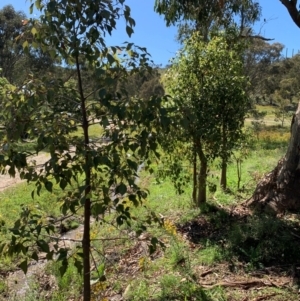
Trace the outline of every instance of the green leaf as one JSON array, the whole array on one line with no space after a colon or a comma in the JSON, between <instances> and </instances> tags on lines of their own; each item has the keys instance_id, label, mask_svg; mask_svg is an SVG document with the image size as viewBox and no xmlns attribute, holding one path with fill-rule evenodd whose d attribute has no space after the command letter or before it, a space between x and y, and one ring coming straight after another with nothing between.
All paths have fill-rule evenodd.
<instances>
[{"instance_id":1,"label":"green leaf","mask_svg":"<svg viewBox=\"0 0 300 301\"><path fill-rule=\"evenodd\" d=\"M36 8L39 10L41 9L41 0L36 0L35 3Z\"/></svg>"},{"instance_id":2,"label":"green leaf","mask_svg":"<svg viewBox=\"0 0 300 301\"><path fill-rule=\"evenodd\" d=\"M127 191L127 187L124 183L120 183L116 188L116 193L119 194L124 195Z\"/></svg>"},{"instance_id":3,"label":"green leaf","mask_svg":"<svg viewBox=\"0 0 300 301\"><path fill-rule=\"evenodd\" d=\"M46 182L45 183L45 188L48 190L46 191L52 192L53 187L53 183L49 181L48 181Z\"/></svg>"},{"instance_id":4,"label":"green leaf","mask_svg":"<svg viewBox=\"0 0 300 301\"><path fill-rule=\"evenodd\" d=\"M37 30L34 26L31 30L31 32L34 36L35 35L37 34Z\"/></svg>"},{"instance_id":5,"label":"green leaf","mask_svg":"<svg viewBox=\"0 0 300 301\"><path fill-rule=\"evenodd\" d=\"M31 13L32 15L33 11L34 4L32 3L29 8L30 15Z\"/></svg>"},{"instance_id":6,"label":"green leaf","mask_svg":"<svg viewBox=\"0 0 300 301\"><path fill-rule=\"evenodd\" d=\"M33 252L31 256L31 258L35 260L36 261L40 260L39 259L38 256L36 252Z\"/></svg>"},{"instance_id":7,"label":"green leaf","mask_svg":"<svg viewBox=\"0 0 300 301\"><path fill-rule=\"evenodd\" d=\"M62 261L62 264L60 268L59 269L60 275L62 278L65 273L68 267L68 262L66 259Z\"/></svg>"},{"instance_id":8,"label":"green leaf","mask_svg":"<svg viewBox=\"0 0 300 301\"><path fill-rule=\"evenodd\" d=\"M22 46L24 50L28 50L29 45L28 41L24 41L22 45Z\"/></svg>"},{"instance_id":9,"label":"green leaf","mask_svg":"<svg viewBox=\"0 0 300 301\"><path fill-rule=\"evenodd\" d=\"M131 168L135 171L137 171L138 167L138 164L136 162L129 159L127 159L127 162L130 168Z\"/></svg>"},{"instance_id":10,"label":"green leaf","mask_svg":"<svg viewBox=\"0 0 300 301\"><path fill-rule=\"evenodd\" d=\"M83 269L83 265L82 260L78 260L75 256L74 265L77 269L78 273L81 274Z\"/></svg>"},{"instance_id":11,"label":"green leaf","mask_svg":"<svg viewBox=\"0 0 300 301\"><path fill-rule=\"evenodd\" d=\"M126 27L126 31L129 37L131 37L132 33L134 32L132 28L133 27L131 27L127 25Z\"/></svg>"},{"instance_id":12,"label":"green leaf","mask_svg":"<svg viewBox=\"0 0 300 301\"><path fill-rule=\"evenodd\" d=\"M65 179L61 179L60 182L60 187L63 191L65 189L68 183Z\"/></svg>"},{"instance_id":13,"label":"green leaf","mask_svg":"<svg viewBox=\"0 0 300 301\"><path fill-rule=\"evenodd\" d=\"M38 240L37 243L38 247L44 252L48 253L50 251L48 243L45 242L47 241L42 240Z\"/></svg>"},{"instance_id":14,"label":"green leaf","mask_svg":"<svg viewBox=\"0 0 300 301\"><path fill-rule=\"evenodd\" d=\"M25 261L24 259L24 261L20 263L19 267L20 267L26 275L28 268L27 258Z\"/></svg>"},{"instance_id":15,"label":"green leaf","mask_svg":"<svg viewBox=\"0 0 300 301\"><path fill-rule=\"evenodd\" d=\"M111 65L115 63L116 60L115 59L112 55L108 53L107 56L107 58L110 65L111 63Z\"/></svg>"}]
</instances>

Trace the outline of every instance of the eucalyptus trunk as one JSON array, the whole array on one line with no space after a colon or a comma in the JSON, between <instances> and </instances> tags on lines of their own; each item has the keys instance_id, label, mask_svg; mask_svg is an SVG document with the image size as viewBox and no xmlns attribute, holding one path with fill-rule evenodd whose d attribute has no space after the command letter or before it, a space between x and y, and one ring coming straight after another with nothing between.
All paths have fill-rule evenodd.
<instances>
[{"instance_id":1,"label":"eucalyptus trunk","mask_svg":"<svg viewBox=\"0 0 300 301\"><path fill-rule=\"evenodd\" d=\"M286 210L295 211L300 210L300 104L299 102L297 110L292 120L291 127L291 135L288 148L286 154L278 163L274 170L265 176L258 185L253 195L246 203L249 206L260 211L262 210L276 214L280 212L285 212Z\"/></svg>"},{"instance_id":2,"label":"eucalyptus trunk","mask_svg":"<svg viewBox=\"0 0 300 301\"><path fill-rule=\"evenodd\" d=\"M202 148L202 144L200 140L197 140L196 144L197 150L198 155L200 160L200 169L198 179L198 190L197 205L199 206L204 203L206 203L206 198L207 172L208 164L207 159L204 153Z\"/></svg>"}]
</instances>

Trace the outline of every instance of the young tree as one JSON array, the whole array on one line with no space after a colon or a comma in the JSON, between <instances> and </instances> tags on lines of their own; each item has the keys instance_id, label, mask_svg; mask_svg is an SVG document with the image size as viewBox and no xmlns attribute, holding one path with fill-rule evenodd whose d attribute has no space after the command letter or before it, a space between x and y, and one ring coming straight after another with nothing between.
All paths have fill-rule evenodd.
<instances>
[{"instance_id":1,"label":"young tree","mask_svg":"<svg viewBox=\"0 0 300 301\"><path fill-rule=\"evenodd\" d=\"M222 160L222 170L221 185L226 189L226 170L227 162L232 150L242 133L241 131L247 109L248 98L245 92L247 81L243 74L243 69L239 45L231 46L223 36L212 38L209 43L202 42L198 33L194 33L192 37L187 41L179 55L174 61L167 75L167 84L181 115L181 121L182 131L177 131L180 135L178 139L189 140L193 145L195 151L200 161L200 167L198 181L198 193L196 204L199 205L206 201L206 182L208 163L219 155Z\"/></svg>"},{"instance_id":2,"label":"young tree","mask_svg":"<svg viewBox=\"0 0 300 301\"><path fill-rule=\"evenodd\" d=\"M123 205L122 197L126 196L137 207L146 196L146 192L140 189L135 181L140 162L148 161L150 152L157 150L159 137L156 133L161 124L168 126L167 109L161 107L162 98L152 97L146 102L138 98L130 98L123 90L115 94L113 89L118 81L136 73L151 72L146 49L128 43L121 47L117 46L108 47L105 42L105 35L112 33L116 26L116 20L124 16L128 35L132 34L135 23L130 14L130 8L124 4L125 0L105 1L84 0L80 1L64 0L43 2L38 0L34 4L41 14L39 20L29 20L26 25L31 34L27 33L27 39L23 44L25 51L29 51L34 47L50 54L52 58L64 61L75 74L70 81L57 77L52 78L31 76L21 87L9 85L5 80L1 80L1 97L6 99L5 105L1 113L4 119L9 119L12 107L20 117L25 112L32 111L30 118L34 123L37 137L36 152L49 148L50 158L41 169L37 169L27 161L28 154L19 150L14 146L21 128L19 119L15 119L16 134L2 138L3 152L0 156L1 173L7 170L13 177L18 169L22 178L35 183L36 189L32 196L44 189L52 192L55 182L66 195L59 200L63 215L76 214L79 209L83 208L84 228L82 243L82 250L77 250L72 256L79 270L83 269L83 296L85 301L91 300L90 276L90 255L93 243L90 237L90 222L92 214L96 219L108 212L112 207L117 216L116 221L119 225L130 222L131 216L129 208ZM52 251L43 234L54 232L55 227L31 208L25 208L12 230L11 242L2 242L0 250L7 254L23 252L30 258L37 260L36 246L47 253L47 259L52 259L56 253L62 262L61 273L67 269L70 249L60 248L56 242ZM110 139L109 143L104 144L90 139L90 126L96 123L100 124ZM95 84L85 89L83 75L86 69L94 74ZM83 136L71 135L78 127L82 129ZM27 259L20 266L27 271ZM153 247L158 240L152 240ZM76 114L71 111L76 106ZM108 128L109 123L115 126ZM144 218L152 219L153 215Z\"/></svg>"},{"instance_id":3,"label":"young tree","mask_svg":"<svg viewBox=\"0 0 300 301\"><path fill-rule=\"evenodd\" d=\"M276 102L277 106L275 112L274 110L275 118L274 120L281 123L281 127L283 127L286 120L290 115L288 109L287 109L289 102L287 99L285 99L276 91L274 95L274 98Z\"/></svg>"}]
</instances>

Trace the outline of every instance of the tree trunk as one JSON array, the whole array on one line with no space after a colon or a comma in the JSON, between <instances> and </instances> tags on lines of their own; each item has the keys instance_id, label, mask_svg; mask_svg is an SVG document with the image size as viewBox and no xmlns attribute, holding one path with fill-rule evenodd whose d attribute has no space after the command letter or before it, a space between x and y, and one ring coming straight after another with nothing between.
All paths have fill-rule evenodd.
<instances>
[{"instance_id":1,"label":"tree trunk","mask_svg":"<svg viewBox=\"0 0 300 301\"><path fill-rule=\"evenodd\" d=\"M84 224L82 244L83 254L83 301L91 301L90 272L90 249L91 245L90 240L90 227L91 205L90 193L91 191L91 178L90 157L89 135L88 128L89 130L89 125L86 108L86 100L83 93L80 65L78 55L76 58L76 65L78 81L78 86L80 94L81 103L82 123L82 127L84 136L85 150L85 160L84 164L85 176L85 188L84 195L85 199L84 206Z\"/></svg>"},{"instance_id":2,"label":"tree trunk","mask_svg":"<svg viewBox=\"0 0 300 301\"><path fill-rule=\"evenodd\" d=\"M291 129L291 136L287 152L284 158L279 161L275 169L264 177L257 186L257 187L252 197L246 203L249 207L259 210L263 210L274 214L288 210L291 211L298 211L300 208L300 102L298 108L292 120Z\"/></svg>"},{"instance_id":3,"label":"tree trunk","mask_svg":"<svg viewBox=\"0 0 300 301\"><path fill-rule=\"evenodd\" d=\"M197 204L197 156L196 149L196 145L194 142L193 149L193 188L192 197L194 204Z\"/></svg>"},{"instance_id":4,"label":"tree trunk","mask_svg":"<svg viewBox=\"0 0 300 301\"><path fill-rule=\"evenodd\" d=\"M200 161L200 169L198 181L198 195L197 202L198 206L206 202L206 187L207 171L207 167L208 167L207 163L207 159L202 149L202 145L200 140L197 140L196 143L196 150L198 154Z\"/></svg>"},{"instance_id":5,"label":"tree trunk","mask_svg":"<svg viewBox=\"0 0 300 301\"><path fill-rule=\"evenodd\" d=\"M223 118L222 135L222 153L223 153L222 157L221 174L220 184L221 188L225 190L227 187L227 162L225 152L226 154L227 140L226 132L225 127L224 120Z\"/></svg>"},{"instance_id":6,"label":"tree trunk","mask_svg":"<svg viewBox=\"0 0 300 301\"><path fill-rule=\"evenodd\" d=\"M206 187L207 169L207 162L208 161L204 160L200 162L200 168L198 184L198 201L197 199L198 206L199 206L204 203L206 203Z\"/></svg>"},{"instance_id":7,"label":"tree trunk","mask_svg":"<svg viewBox=\"0 0 300 301\"><path fill-rule=\"evenodd\" d=\"M227 164L225 160L226 159L222 159L222 164L221 175L220 184L221 188L225 190L227 187Z\"/></svg>"}]
</instances>

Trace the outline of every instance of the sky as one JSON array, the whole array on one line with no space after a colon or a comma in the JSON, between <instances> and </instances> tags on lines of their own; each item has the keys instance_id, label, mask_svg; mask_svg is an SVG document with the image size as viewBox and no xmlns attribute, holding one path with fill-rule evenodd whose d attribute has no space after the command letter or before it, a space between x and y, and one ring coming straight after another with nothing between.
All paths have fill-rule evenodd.
<instances>
[{"instance_id":1,"label":"sky","mask_svg":"<svg viewBox=\"0 0 300 301\"><path fill-rule=\"evenodd\" d=\"M133 34L130 39L126 34L124 20L117 23L117 28L107 40L107 44L111 46L115 45L119 45L126 41L132 42L141 47L146 47L148 52L150 53L155 64L165 66L176 53L180 46L175 40L177 30L176 27L166 27L163 17L154 12L154 0L126 0L124 3L131 7L131 14L137 23ZM296 53L300 50L300 30L292 21L285 7L281 4L280 0L260 0L262 8L262 20L255 25L256 32L268 38L275 39L271 42L279 42L285 45L283 55L291 56L293 52ZM0 8L9 4L13 5L17 11L21 10L29 16L29 12L30 0L0 0ZM267 22L263 24L264 18Z\"/></svg>"}]
</instances>

